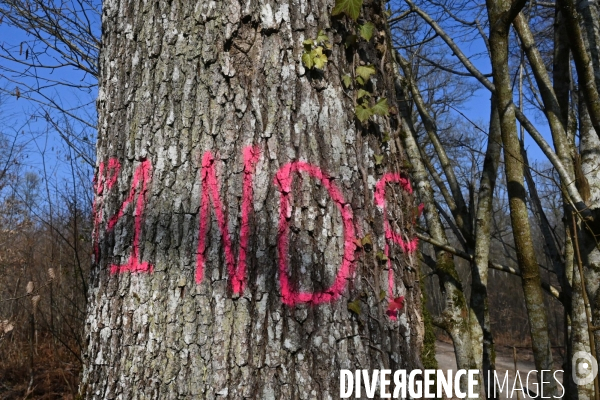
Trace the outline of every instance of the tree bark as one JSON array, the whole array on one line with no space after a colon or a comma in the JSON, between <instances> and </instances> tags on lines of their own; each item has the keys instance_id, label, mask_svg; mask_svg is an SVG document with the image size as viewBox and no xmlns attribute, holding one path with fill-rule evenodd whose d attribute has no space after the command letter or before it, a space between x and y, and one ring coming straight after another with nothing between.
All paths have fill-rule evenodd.
<instances>
[{"instance_id":1,"label":"tree bark","mask_svg":"<svg viewBox=\"0 0 600 400\"><path fill-rule=\"evenodd\" d=\"M596 134L600 137L600 90L597 86L597 76L594 69L593 60L588 53L590 43L586 43L586 35L583 34L580 24L581 17L576 9L574 0L559 0L558 5L565 18L565 24L569 39L574 62L576 67L580 88L585 99L585 105L588 110L590 121L595 130ZM595 49L591 54L595 53L597 61L598 52Z\"/></svg>"},{"instance_id":2,"label":"tree bark","mask_svg":"<svg viewBox=\"0 0 600 400\"><path fill-rule=\"evenodd\" d=\"M495 370L494 343L489 312L488 291L488 266L490 262L490 250L493 214L493 198L500 158L502 143L499 115L496 98L492 94L488 141L479 187L474 234L475 239L473 260L471 264L472 281L471 286L471 294L469 308L470 313L469 318L470 331L474 358L479 369L482 370L485 388L489 387L488 374Z\"/></svg>"},{"instance_id":3,"label":"tree bark","mask_svg":"<svg viewBox=\"0 0 600 400\"><path fill-rule=\"evenodd\" d=\"M600 142L592 125L586 107L580 107L580 149L582 173L585 178L585 183L589 188L590 195L588 204L594 215L594 219L581 221L581 230L578 234L583 262L585 288L589 297L594 326L600 326L600 249L598 238L600 231L600 161L598 155L600 148ZM596 355L600 355L600 331L595 331ZM581 303L578 311L584 311L583 305ZM576 314L581 318L585 318L585 314ZM584 289L579 281L579 291ZM580 291L577 296L582 297ZM589 345L590 341L583 341Z\"/></svg>"},{"instance_id":4,"label":"tree bark","mask_svg":"<svg viewBox=\"0 0 600 400\"><path fill-rule=\"evenodd\" d=\"M332 1L179 2L106 0L103 9L103 34L100 64L98 164L95 207L95 257L86 328L88 344L80 393L88 398L231 398L276 399L337 398L340 385L340 369L411 369L419 367L423 336L420 289L412 229L414 204L398 140L383 140L387 131L394 138L398 131L388 37L382 1L365 1L360 17L375 24L374 37L346 50L343 42L355 25L345 16L331 17ZM355 117L355 93L342 84L342 75L355 76L356 66L373 64L377 70L366 87L376 99L387 97L391 116L375 116L362 125ZM303 41L314 38L323 29L332 46L323 70L309 69L302 63ZM387 310L389 301L404 295L404 308L397 315Z\"/></svg>"},{"instance_id":5,"label":"tree bark","mask_svg":"<svg viewBox=\"0 0 600 400\"><path fill-rule=\"evenodd\" d=\"M521 145L517 134L515 108L512 104L512 92L508 66L508 42L510 25L522 6L523 2L503 0L489 0L486 2L490 23L490 44L493 74L499 111L501 132L502 137L511 222L518 264L522 275L522 284L528 316L534 357L537 370L553 370L553 362L539 269L534 250L529 220L524 183L524 164L521 151ZM552 382L544 388L544 393L553 393L556 388Z\"/></svg>"},{"instance_id":6,"label":"tree bark","mask_svg":"<svg viewBox=\"0 0 600 400\"><path fill-rule=\"evenodd\" d=\"M598 115L594 116L590 101L586 95L587 88L583 87L584 83L580 77L580 84L581 90L579 114L580 130L580 149L582 182L589 194L587 204L592 211L594 216L592 220L582 221L579 234L583 265L584 276L582 282L580 277L578 297L582 297L582 290L587 290L591 310L593 327L600 326L600 246L598 240L600 233L600 175L599 171L600 165L598 154L600 150L600 126L596 122ZM582 40L589 54L590 64L594 79L589 79L591 85L596 89L597 94L600 90L600 7L597 2L589 2L577 1L577 10L581 18ZM594 337L596 348L590 351L598 359L600 352L600 330L595 330ZM581 319L586 317L582 314L578 314ZM595 396L599 395L597 386ZM585 309L581 306L579 311ZM597 378L595 384L599 385ZM584 342L589 345L589 340ZM588 107L584 105L584 100Z\"/></svg>"}]
</instances>

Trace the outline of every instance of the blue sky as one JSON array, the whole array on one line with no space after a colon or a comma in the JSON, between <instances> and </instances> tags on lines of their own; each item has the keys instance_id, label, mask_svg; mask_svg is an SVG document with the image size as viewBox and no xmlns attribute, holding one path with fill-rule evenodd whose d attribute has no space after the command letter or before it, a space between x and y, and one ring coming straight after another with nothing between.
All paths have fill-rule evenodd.
<instances>
[{"instance_id":1,"label":"blue sky","mask_svg":"<svg viewBox=\"0 0 600 400\"><path fill-rule=\"evenodd\" d=\"M14 95L4 97L8 100L2 104L0 115L5 116L1 130L10 136L19 131L19 142L27 145L25 162L29 168L43 174L43 167L58 179L70 179L70 169L67 156L69 149L54 126L41 117L48 110L56 120L61 118L60 114L47 107L23 98L17 100L14 94L16 87L21 85L2 79L0 85ZM98 91L95 87L84 91L66 86L58 86L45 89L44 93L65 108L71 110L85 120L95 123L96 119L94 100ZM459 107L471 120L482 123L485 130L489 117L490 93L482 87ZM491 69L487 57L476 57L475 55L485 52L483 41L474 34L468 40L456 41L468 56L473 56L472 61L482 72L489 73ZM94 78L84 74L74 67L65 67L50 71L41 71L41 75L50 79L67 81L73 84L94 82ZM32 39L5 22L0 25L0 42L5 46L17 49L20 44ZM79 137L86 136L91 144L95 141L94 135L91 129L84 124L71 120L72 128ZM527 136L526 145L532 160L540 160L544 158L536 144ZM531 115L530 117L550 142L549 132L544 121ZM39 83L30 78L23 78L14 73L8 77L16 81L22 80L29 85L34 86ZM0 58L0 67L6 67L18 70L22 67ZM54 62L51 57L46 56L45 62ZM93 21L94 26L99 30L99 21ZM25 92L24 88L20 87L20 91Z\"/></svg>"},{"instance_id":2,"label":"blue sky","mask_svg":"<svg viewBox=\"0 0 600 400\"><path fill-rule=\"evenodd\" d=\"M74 180L91 186L92 169L68 146L59 133L71 132L75 138L82 139L86 136L87 142L80 140L75 147L86 148L87 159L94 157L89 151L95 142L95 131L84 123L72 118L68 119L53 107L42 104L51 101L90 124L96 124L95 99L98 93L95 86L89 87L84 90L74 88L67 85L49 85L49 80L66 82L72 85L94 85L96 79L83 73L75 67L67 66L50 70L38 69L39 80L29 76L24 76L25 67L0 57L0 72L5 75L0 80L0 87L4 91L0 108L0 131L12 141L16 136L16 142L24 148L21 157L23 171L31 171L47 178L49 191L53 197L73 181L71 162L78 167L78 175ZM27 61L32 59L31 53L26 53L29 42L34 39L20 30L8 25L5 18L0 27L0 44L6 49L11 49L15 57L24 60L28 54ZM40 56L41 63L56 65L55 53L50 52ZM40 88L46 99L35 93L28 93L27 86ZM27 99L28 94L42 103ZM19 99L16 95L17 87L21 95Z\"/></svg>"}]
</instances>

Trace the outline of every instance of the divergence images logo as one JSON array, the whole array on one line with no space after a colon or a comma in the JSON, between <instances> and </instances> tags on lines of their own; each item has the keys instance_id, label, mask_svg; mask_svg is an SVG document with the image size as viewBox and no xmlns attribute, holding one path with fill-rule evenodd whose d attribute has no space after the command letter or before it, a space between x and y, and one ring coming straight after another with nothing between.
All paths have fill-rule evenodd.
<instances>
[{"instance_id":1,"label":"divergence images logo","mask_svg":"<svg viewBox=\"0 0 600 400\"><path fill-rule=\"evenodd\" d=\"M592 383L598 373L598 364L596 360L590 353L582 351L574 353L572 360L572 375L574 382L578 385L586 385Z\"/></svg>"}]
</instances>

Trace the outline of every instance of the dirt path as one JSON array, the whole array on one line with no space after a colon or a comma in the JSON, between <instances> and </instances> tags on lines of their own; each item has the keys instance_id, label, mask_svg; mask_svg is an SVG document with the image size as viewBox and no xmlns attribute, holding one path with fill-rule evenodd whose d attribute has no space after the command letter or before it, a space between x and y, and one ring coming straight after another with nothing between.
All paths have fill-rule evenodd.
<instances>
[{"instance_id":1,"label":"dirt path","mask_svg":"<svg viewBox=\"0 0 600 400\"><path fill-rule=\"evenodd\" d=\"M438 368L444 370L449 370L457 371L453 345L440 341L436 341L436 358L438 362ZM504 377L507 370L509 373L508 383L509 389L508 396L510 396L510 391L515 380L514 363L512 355L505 353L497 353L496 358L496 367L497 375L501 381ZM517 367L524 386L526 385L527 374L532 370L536 370L533 361L526 360L531 358L529 354L523 353L518 355ZM531 377L529 388L532 392L536 392L537 374L533 373L529 376ZM506 387L498 398L502 400L511 398L507 396ZM512 399L517 399L517 392L521 400L524 400L521 391L515 391ZM557 376L562 383L562 373L558 373ZM548 378L553 379L551 375ZM547 376L544 376L545 381ZM529 397L525 397L527 400Z\"/></svg>"}]
</instances>

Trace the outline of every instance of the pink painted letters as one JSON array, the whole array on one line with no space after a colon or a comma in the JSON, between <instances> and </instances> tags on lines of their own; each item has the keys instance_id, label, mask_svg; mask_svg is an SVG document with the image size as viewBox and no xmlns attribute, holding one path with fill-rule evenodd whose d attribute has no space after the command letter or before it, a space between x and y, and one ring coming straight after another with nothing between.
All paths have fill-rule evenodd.
<instances>
[{"instance_id":1,"label":"pink painted letters","mask_svg":"<svg viewBox=\"0 0 600 400\"><path fill-rule=\"evenodd\" d=\"M94 224L93 237L93 242L95 262L98 262L99 258L99 247L100 225L102 221L103 211L101 201L103 198L104 190L109 191L117 180L120 169L120 164L117 159L111 158L109 161L105 172L105 162L100 163L98 174L94 181L94 188L96 195L93 205Z\"/></svg>"},{"instance_id":2,"label":"pink painted letters","mask_svg":"<svg viewBox=\"0 0 600 400\"><path fill-rule=\"evenodd\" d=\"M375 194L375 204L382 209L384 214L384 226L386 239L391 240L400 246L404 252L411 253L416 251L418 242L416 238L406 242L402 237L402 235L393 231L390 226L389 222L386 215L385 187L387 183L399 183L404 190L411 194L413 193L412 188L408 179L401 176L397 173L386 173L378 182L376 185Z\"/></svg>"},{"instance_id":3,"label":"pink painted letters","mask_svg":"<svg viewBox=\"0 0 600 400\"><path fill-rule=\"evenodd\" d=\"M243 151L244 162L241 224L240 243L237 266L236 265L230 236L228 228L227 217L219 196L219 183L216 176L214 155L210 152L205 152L202 161L201 179L202 187L202 194L199 233L196 274L196 283L201 283L204 273L207 226L210 215L210 206L212 201L213 207L221 234L224 247L226 263L233 293L242 293L244 289L246 280L246 255L249 233L249 215L252 209L253 193L253 177L260 154L260 150L256 147L246 147Z\"/></svg>"},{"instance_id":4,"label":"pink painted letters","mask_svg":"<svg viewBox=\"0 0 600 400\"><path fill-rule=\"evenodd\" d=\"M290 306L307 301L313 304L332 302L340 297L346 285L346 281L353 270L355 245L354 240L355 236L353 222L353 215L350 207L345 201L342 193L329 177L316 166L303 162L292 162L281 167L274 178L274 182L280 190L280 213L278 234L279 276L283 303ZM315 293L305 292L298 292L294 290L287 274L288 266L287 256L289 247L289 220L291 212L291 205L290 198L294 173L305 172L312 177L318 179L328 191L332 199L341 213L344 227L344 253L341 266L333 283L330 287L322 292Z\"/></svg>"},{"instance_id":5,"label":"pink painted letters","mask_svg":"<svg viewBox=\"0 0 600 400\"><path fill-rule=\"evenodd\" d=\"M382 209L384 218L385 244L384 253L388 259L388 296L394 300L394 273L389 256L389 246L388 241L392 241L400 246L405 253L412 253L416 251L418 243L417 237L409 241L403 239L401 234L393 231L387 218L385 194L387 183L399 183L404 190L412 194L412 188L408 179L403 177L397 173L387 173L376 183L375 194L375 204ZM395 314L389 315L391 319L396 319ZM396 308L392 311L396 312L399 308Z\"/></svg>"},{"instance_id":6,"label":"pink painted letters","mask_svg":"<svg viewBox=\"0 0 600 400\"><path fill-rule=\"evenodd\" d=\"M114 229L115 225L123 216L128 206L135 201L134 230L132 248L131 253L126 262L119 265L113 263L110 267L111 274L127 272L153 272L153 265L146 262L140 262L139 245L142 228L142 220L145 204L145 198L150 177L151 165L149 160L145 160L135 169L130 191L127 198L121 205L118 212L108 220L106 231L108 232ZM105 190L110 190L116 182L120 168L120 164L117 159L113 158L109 160L106 171L104 163L100 163L98 176L95 186L97 195L94 207L94 221L95 225L94 242L94 249L96 261L98 260L99 254L99 228L103 215L102 206L100 202Z\"/></svg>"},{"instance_id":7,"label":"pink painted letters","mask_svg":"<svg viewBox=\"0 0 600 400\"><path fill-rule=\"evenodd\" d=\"M283 165L276 173L273 181L280 192L279 222L277 242L279 279L283 304L291 306L301 303L318 304L332 302L340 298L353 272L357 239L350 205L346 203L342 192L329 176L317 166L305 162L297 161ZM320 292L304 292L298 289L289 276L289 250L290 220L292 209L292 192L294 177L303 173L321 182L341 214L344 232L344 253L337 273L331 286ZM198 285L203 281L206 259L208 226L212 211L215 215L223 246L227 271L233 293L242 294L246 285L247 255L250 231L250 217L253 207L253 181L261 151L258 147L248 146L243 149L243 166L240 233L237 259L229 229L227 213L220 196L220 183L217 177L217 159L211 151L203 153L200 177L202 191L200 209L195 279ZM106 232L112 231L128 210L132 209L134 220L133 240L130 255L124 264L110 264L110 274L129 272L134 273L153 271L153 265L140 259L140 243L146 199L152 168L149 160L143 160L135 169L129 192L115 215L107 219ZM409 180L397 173L387 173L377 182L374 193L375 205L382 210L384 217L385 244L384 253L388 258L388 297L390 301L387 313L394 320L403 306L404 298L394 296L394 273L389 256L391 243L398 244L406 254L417 250L417 238L410 239L392 229L386 213L386 184L396 183L409 193L413 193ZM94 219L93 248L95 262L99 261L101 228L106 193L115 187L122 166L116 158L112 158L106 163L101 163L94 184L96 195L93 206Z\"/></svg>"}]
</instances>

